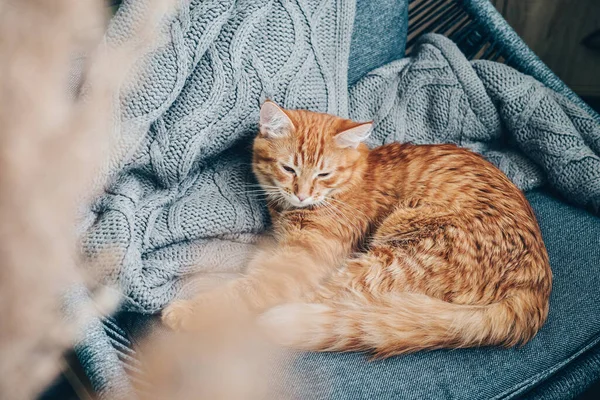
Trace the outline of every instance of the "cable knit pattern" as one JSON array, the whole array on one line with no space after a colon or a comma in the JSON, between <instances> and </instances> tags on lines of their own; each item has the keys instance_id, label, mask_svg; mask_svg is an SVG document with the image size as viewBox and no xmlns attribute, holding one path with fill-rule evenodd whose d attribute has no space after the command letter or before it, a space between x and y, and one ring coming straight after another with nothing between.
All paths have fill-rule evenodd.
<instances>
[{"instance_id":1,"label":"cable knit pattern","mask_svg":"<svg viewBox=\"0 0 600 400\"><path fill-rule=\"evenodd\" d=\"M367 75L348 90L347 80L348 58L355 6L352 0L241 1L203 0L185 4L161 29L169 38L159 49L141 59L121 97L118 126L126 140L118 153L127 156L113 164L111 184L92 207L97 217L85 236L84 246L88 254L110 254L119 268L107 271L107 282L120 285L127 309L155 313L174 297L190 295L192 273L211 271L241 271L257 234L266 228L268 221L263 203L245 193L247 183L252 183L248 145L257 130L259 104L268 97L288 108L307 108L362 120L374 119L376 126L370 145L378 145L396 140L423 143L453 142L484 154L524 190L538 186L547 181L572 201L598 210L600 206L600 127L580 109L527 76L501 64L479 61L470 64L449 40L432 34L421 38L413 58L393 62ZM142 2L126 2L111 24L108 41L120 41L129 33L129 22L139 18Z\"/></svg>"}]
</instances>

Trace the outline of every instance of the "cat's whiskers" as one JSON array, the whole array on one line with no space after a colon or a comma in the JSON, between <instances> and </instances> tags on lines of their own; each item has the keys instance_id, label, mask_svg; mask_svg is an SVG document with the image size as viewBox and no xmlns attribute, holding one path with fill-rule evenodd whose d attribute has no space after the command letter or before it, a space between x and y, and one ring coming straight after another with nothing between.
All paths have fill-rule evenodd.
<instances>
[{"instance_id":1,"label":"cat's whiskers","mask_svg":"<svg viewBox=\"0 0 600 400\"><path fill-rule=\"evenodd\" d=\"M322 210L323 210L328 217L335 218L336 215L331 208L329 204L325 203L323 203L321 208L319 209Z\"/></svg>"},{"instance_id":2,"label":"cat's whiskers","mask_svg":"<svg viewBox=\"0 0 600 400\"><path fill-rule=\"evenodd\" d=\"M348 203L338 199L336 198L330 197L326 199L329 201L333 201L347 208L349 208L353 211L355 211L363 215L368 221L370 218L366 213L359 209L348 204Z\"/></svg>"},{"instance_id":3,"label":"cat's whiskers","mask_svg":"<svg viewBox=\"0 0 600 400\"><path fill-rule=\"evenodd\" d=\"M355 211L359 213L368 220L370 218L363 212L362 211L355 208L340 200L333 198L330 197L325 199L329 205L336 206L336 207L341 213L345 206L345 210L351 209L349 210L351 211ZM348 218L350 218L344 213L342 214ZM339 206L343 206L342 207L341 211ZM336 203L331 203L334 202Z\"/></svg>"},{"instance_id":4,"label":"cat's whiskers","mask_svg":"<svg viewBox=\"0 0 600 400\"><path fill-rule=\"evenodd\" d=\"M280 187L273 185L253 184L247 184L245 185L248 190L262 190L266 191L271 190L281 190Z\"/></svg>"},{"instance_id":5,"label":"cat's whiskers","mask_svg":"<svg viewBox=\"0 0 600 400\"><path fill-rule=\"evenodd\" d=\"M276 196L269 198L268 202L269 206L273 208L273 203L277 206L283 208L287 208L285 207L288 203L287 202L281 193L278 193L278 196Z\"/></svg>"},{"instance_id":6,"label":"cat's whiskers","mask_svg":"<svg viewBox=\"0 0 600 400\"><path fill-rule=\"evenodd\" d=\"M276 191L272 189L254 189L252 190L237 191L234 193L238 194L242 194L252 196L267 196L277 194L277 191Z\"/></svg>"},{"instance_id":7,"label":"cat's whiskers","mask_svg":"<svg viewBox=\"0 0 600 400\"><path fill-rule=\"evenodd\" d=\"M353 221L342 211L337 208L334 204L327 202L325 202L326 209L331 211L337 216L345 221L345 222L356 230L359 231L361 230L357 224Z\"/></svg>"},{"instance_id":8,"label":"cat's whiskers","mask_svg":"<svg viewBox=\"0 0 600 400\"><path fill-rule=\"evenodd\" d=\"M281 187L267 185L253 184L248 184L249 187L255 187L252 189L243 191L242 193L251 196L265 200L269 206L276 205L281 206L282 202L285 202Z\"/></svg>"}]
</instances>

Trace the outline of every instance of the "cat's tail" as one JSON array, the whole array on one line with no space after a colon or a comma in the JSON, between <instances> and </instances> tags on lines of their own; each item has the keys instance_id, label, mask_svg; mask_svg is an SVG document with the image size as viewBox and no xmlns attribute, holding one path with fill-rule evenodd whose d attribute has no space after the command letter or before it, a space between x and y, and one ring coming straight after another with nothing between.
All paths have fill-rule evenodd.
<instances>
[{"instance_id":1,"label":"cat's tail","mask_svg":"<svg viewBox=\"0 0 600 400\"><path fill-rule=\"evenodd\" d=\"M534 293L518 293L494 304L479 306L454 304L421 294L404 292L370 299L366 296L352 292L342 300L325 300L320 303L297 303L278 306L261 315L260 321L267 335L283 346L309 351L371 351L378 357L386 357L415 351L442 348L456 348L489 345L503 345L507 347L526 342L534 336L546 319L547 305L536 304Z\"/></svg>"}]
</instances>

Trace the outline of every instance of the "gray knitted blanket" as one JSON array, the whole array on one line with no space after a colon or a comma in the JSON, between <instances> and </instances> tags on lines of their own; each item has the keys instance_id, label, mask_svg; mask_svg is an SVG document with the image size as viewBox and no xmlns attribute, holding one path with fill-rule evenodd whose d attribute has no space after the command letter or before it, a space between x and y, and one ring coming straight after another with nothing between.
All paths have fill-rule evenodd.
<instances>
[{"instance_id":1,"label":"gray knitted blanket","mask_svg":"<svg viewBox=\"0 0 600 400\"><path fill-rule=\"evenodd\" d=\"M83 242L88 254L110 254L121 268L106 270L106 282L119 285L126 299L125 308L148 313L157 312L175 296L184 296L193 290L193 274L216 271L241 272L256 236L269 226L264 203L246 193L251 180L249 143L257 130L259 104L268 97L288 108L305 108L376 123L369 145L375 146L394 141L421 143L456 143L483 154L524 190L547 183L568 200L598 211L600 207L600 127L586 113L533 79L503 65L484 61L469 62L449 39L434 35L423 36L410 59L399 60L372 72L349 89L347 83L348 59L355 5L353 1L307 0L300 2L253 0L238 1L206 0L183 6L174 17L164 20L163 30L168 38L161 47L139 61L137 71L121 97L118 126L124 138L119 153L122 157L112 165L110 184L92 208L95 217ZM126 2L111 24L108 40L118 41L128 34L129 23L139 17L139 2Z\"/></svg>"}]
</instances>

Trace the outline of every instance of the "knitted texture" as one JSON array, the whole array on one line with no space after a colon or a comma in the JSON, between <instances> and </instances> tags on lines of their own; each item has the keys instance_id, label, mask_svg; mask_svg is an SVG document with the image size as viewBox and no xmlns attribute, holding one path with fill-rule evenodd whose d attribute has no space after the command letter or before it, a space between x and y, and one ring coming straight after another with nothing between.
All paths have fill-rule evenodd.
<instances>
[{"instance_id":1,"label":"knitted texture","mask_svg":"<svg viewBox=\"0 0 600 400\"><path fill-rule=\"evenodd\" d=\"M182 5L174 17L165 20L162 29L168 39L156 50L142 58L121 96L118 125L125 139L118 153L124 156L113 164L111 183L92 207L96 217L83 242L88 255L109 254L117 267L106 271L106 283L117 284L125 296L124 308L149 313L157 312L175 296L187 296L193 290L193 273L213 271L228 272L242 271L256 236L269 225L263 202L247 194L247 185L252 182L248 144L257 131L259 104L268 97L287 108L305 108L376 123L370 146L402 140L418 143L456 143L481 153L501 168L521 189L532 189L547 181L571 201L599 210L600 206L600 128L584 111L534 80L504 65L481 61L469 63L452 42L440 36L428 35L421 39L411 59L395 61L367 75L348 90L348 57L355 7L354 1L333 0L273 1L258 0L216 1L204 0ZM140 18L141 2L126 2L111 25L107 40L119 41L129 33L129 22Z\"/></svg>"},{"instance_id":2,"label":"knitted texture","mask_svg":"<svg viewBox=\"0 0 600 400\"><path fill-rule=\"evenodd\" d=\"M534 79L502 64L482 60L469 62L450 40L440 35L425 35L418 41L414 57L389 64L372 72L350 90L350 116L357 120L374 120L377 125L369 143L374 146L397 141L419 143L455 143L482 154L497 166L521 189L529 190L548 182L569 200L598 212L600 205L600 125L588 114L565 97L550 90Z\"/></svg>"}]
</instances>

